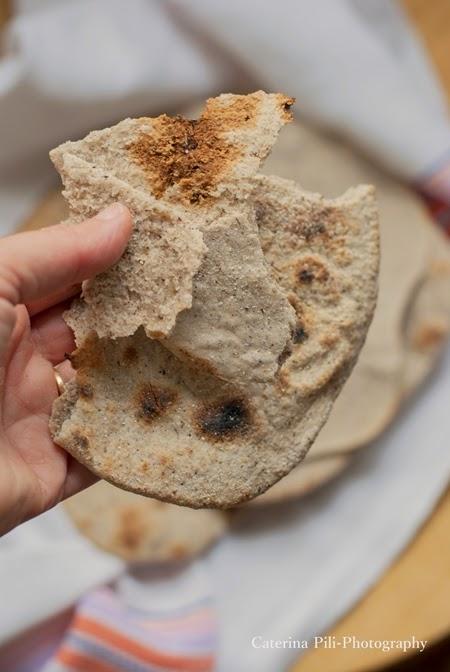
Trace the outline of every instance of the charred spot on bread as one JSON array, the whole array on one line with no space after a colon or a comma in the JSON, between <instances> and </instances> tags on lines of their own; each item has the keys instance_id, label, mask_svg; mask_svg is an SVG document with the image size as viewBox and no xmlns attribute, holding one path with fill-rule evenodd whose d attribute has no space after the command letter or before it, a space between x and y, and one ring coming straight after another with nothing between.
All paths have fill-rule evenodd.
<instances>
[{"instance_id":1,"label":"charred spot on bread","mask_svg":"<svg viewBox=\"0 0 450 672\"><path fill-rule=\"evenodd\" d=\"M177 393L173 390L169 388L158 386L149 382L141 386L137 392L135 400L137 406L136 417L150 424L165 413L169 407L173 405L177 397Z\"/></svg>"},{"instance_id":2,"label":"charred spot on bread","mask_svg":"<svg viewBox=\"0 0 450 672\"><path fill-rule=\"evenodd\" d=\"M310 284L316 281L320 283L326 282L329 278L329 273L325 265L319 258L312 256L306 256L301 258L296 265L296 280L302 284Z\"/></svg>"},{"instance_id":3,"label":"charred spot on bread","mask_svg":"<svg viewBox=\"0 0 450 672\"><path fill-rule=\"evenodd\" d=\"M284 112L287 116L288 120L292 120L292 115L291 108L295 102L296 99L292 97L287 97L280 94L281 101L281 105Z\"/></svg>"},{"instance_id":4,"label":"charred spot on bread","mask_svg":"<svg viewBox=\"0 0 450 672\"><path fill-rule=\"evenodd\" d=\"M104 348L98 336L95 332L90 332L83 342L82 345L73 352L70 357L70 361L73 368L77 370L84 368L89 369L103 369L106 363L105 359Z\"/></svg>"},{"instance_id":5,"label":"charred spot on bread","mask_svg":"<svg viewBox=\"0 0 450 672\"><path fill-rule=\"evenodd\" d=\"M308 334L304 327L302 323L297 323L294 328L293 330L292 337L292 343L297 344L301 344L308 339Z\"/></svg>"},{"instance_id":6,"label":"charred spot on bread","mask_svg":"<svg viewBox=\"0 0 450 672\"><path fill-rule=\"evenodd\" d=\"M242 398L241 397L224 399L210 404L206 404L198 410L195 420L195 425L198 432L202 435L217 441L223 441L232 440L239 436L243 436L250 431L252 424L252 415L247 401Z\"/></svg>"},{"instance_id":7,"label":"charred spot on bread","mask_svg":"<svg viewBox=\"0 0 450 672\"><path fill-rule=\"evenodd\" d=\"M303 283L311 283L314 279L314 273L310 270L306 268L299 270L298 277L298 279Z\"/></svg>"}]
</instances>

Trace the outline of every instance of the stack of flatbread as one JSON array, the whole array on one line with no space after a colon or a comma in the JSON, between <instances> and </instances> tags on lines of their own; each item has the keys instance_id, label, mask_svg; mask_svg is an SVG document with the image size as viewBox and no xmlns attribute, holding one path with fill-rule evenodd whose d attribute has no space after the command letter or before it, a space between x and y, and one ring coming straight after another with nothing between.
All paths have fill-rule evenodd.
<instances>
[{"instance_id":1,"label":"stack of flatbread","mask_svg":"<svg viewBox=\"0 0 450 672\"><path fill-rule=\"evenodd\" d=\"M167 118L130 120L55 150L52 157L62 175L73 223L119 198L131 208L137 225L124 259L111 271L85 286L82 299L73 306L67 318L75 332L79 348L72 359L78 375L56 406L52 426L55 439L100 475L128 489L192 506L228 506L265 491L248 505L272 503L308 493L343 470L356 449L377 438L434 365L449 329L450 265L446 244L413 194L337 141L296 123L286 128L263 170L280 178L264 177L257 172L288 115L289 99L258 93L248 97L224 96L209 102L199 123ZM102 482L64 504L75 525L97 545L130 561L169 561L199 553L228 529L228 515L219 511L189 509L135 494ZM381 216L381 262L378 307L358 363L335 403L328 420L305 459L296 468L324 421L357 356L373 310L377 256L376 216L370 189L360 188L335 197L361 182L376 185ZM44 202L27 225L45 226L68 216L67 203L56 193ZM293 179L304 188L325 194L325 200L282 178ZM263 430L268 418L275 428L275 434ZM358 297L353 286L362 282L366 287ZM354 244L363 231L361 250ZM293 467L288 475L265 489Z\"/></svg>"},{"instance_id":2,"label":"stack of flatbread","mask_svg":"<svg viewBox=\"0 0 450 672\"><path fill-rule=\"evenodd\" d=\"M246 96L227 94L208 100L199 120L167 117L128 119L111 128L90 133L84 140L64 143L50 154L62 178L73 225L114 201L123 201L133 214L134 230L124 254L114 267L84 283L81 296L64 316L75 335L77 347L70 360L77 374L55 402L50 427L54 440L99 476L124 489L170 503L198 508L229 508L260 495L302 461L326 419L360 352L375 308L379 257L378 212L372 186L351 187L341 197L329 199L306 191L293 181L258 173L284 124L291 120L292 98L260 91Z\"/></svg>"},{"instance_id":3,"label":"stack of flatbread","mask_svg":"<svg viewBox=\"0 0 450 672\"><path fill-rule=\"evenodd\" d=\"M196 511L167 502L197 506L228 507L266 491L249 502L250 506L281 501L309 492L342 471L356 449L371 442L387 427L408 397L433 368L449 330L450 294L450 262L446 242L411 192L383 174L338 141L295 123L285 129L263 171L277 178L260 175L260 166L289 115L290 99L259 93L246 97L222 96L209 102L198 123L167 118L130 120L54 150L52 157L63 177L72 223L90 215L112 200L120 199L131 208L136 224L131 242L120 264L84 287L83 296L72 307L66 319L75 332L78 348L72 359L78 376L56 404L52 425L55 439L100 475L124 488L167 500L163 503L101 482L64 505L78 528L101 547L132 561L168 561L198 553L226 531L229 519L222 511ZM376 213L370 188L347 189L361 182L377 186L382 248L378 305L362 354L344 386L364 339L374 306L377 259ZM66 215L66 206L59 196L50 198L38 214L40 226ZM305 455L343 385L330 416L304 461L295 466ZM303 189L324 193L326 200Z\"/></svg>"},{"instance_id":4,"label":"stack of flatbread","mask_svg":"<svg viewBox=\"0 0 450 672\"><path fill-rule=\"evenodd\" d=\"M55 404L50 426L54 440L98 475L123 489L103 483L67 502L67 509L77 526L101 546L130 560L167 560L199 552L226 529L226 515L217 511L192 511L174 506L228 508L258 496L288 473L305 457L356 361L375 309L379 256L378 213L372 186L349 187L342 196L327 199L306 191L293 181L259 173L261 164L270 151L282 126L291 119L292 100L283 95L258 92L246 96L224 95L208 101L198 121L165 116L130 120L57 148L50 155L63 180L70 221L74 225L117 199L126 204L133 215L134 230L124 255L114 267L84 284L82 293L64 317L75 334L77 348L70 358L76 374Z\"/></svg>"},{"instance_id":5,"label":"stack of flatbread","mask_svg":"<svg viewBox=\"0 0 450 672\"><path fill-rule=\"evenodd\" d=\"M449 329L450 265L446 244L416 197L338 141L295 123L285 129L263 172L280 177L263 177L258 171L288 116L289 99L258 93L248 97L223 96L209 102L199 122L162 118L131 120L56 149L52 157L62 175L72 223L90 215L112 200L122 199L135 215L135 233L123 259L114 269L84 287L83 298L74 304L67 318L76 335L78 349L72 358L78 376L56 405L52 425L55 439L101 476L125 488L167 500L163 503L101 482L64 505L78 528L99 546L130 561L168 561L198 553L226 531L229 519L222 511L196 511L167 502L201 506L230 506L266 490L248 505L278 502L307 493L343 470L356 449L374 440L391 422L405 400L433 368ZM360 182L377 185L382 251L378 307L360 358L307 457L297 466L331 409L331 403L348 376L364 339L374 305L377 258L376 214L370 189L358 188L336 197ZM59 195L49 198L36 215L40 226L67 216L67 205ZM324 193L326 199L302 189Z\"/></svg>"},{"instance_id":6,"label":"stack of flatbread","mask_svg":"<svg viewBox=\"0 0 450 672\"><path fill-rule=\"evenodd\" d=\"M378 304L366 341L354 370L336 402L328 420L303 462L263 495L253 500L250 505L273 503L307 493L339 474L350 463L352 452L376 439L394 419L412 394L432 371L437 362L450 330L450 254L448 240L431 220L420 200L412 191L378 169L341 141L304 125L297 123L285 129L263 170L296 180L307 189L316 190L328 197L333 197L354 182L368 182L376 186L380 217L381 262Z\"/></svg>"}]
</instances>

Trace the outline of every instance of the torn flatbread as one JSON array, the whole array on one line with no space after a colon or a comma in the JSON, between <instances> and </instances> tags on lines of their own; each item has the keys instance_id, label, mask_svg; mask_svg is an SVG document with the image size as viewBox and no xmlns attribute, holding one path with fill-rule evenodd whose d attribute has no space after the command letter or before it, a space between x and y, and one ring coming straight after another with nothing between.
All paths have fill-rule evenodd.
<instances>
[{"instance_id":1,"label":"torn flatbread","mask_svg":"<svg viewBox=\"0 0 450 672\"><path fill-rule=\"evenodd\" d=\"M192 275L191 307L176 312L174 324L163 333L149 328L148 306L138 321L143 325L126 338L113 329L108 338L92 319L91 306L109 302L102 285L87 302L85 294L69 316L79 346L71 360L78 374L55 405L50 428L56 441L102 478L129 490L174 503L197 507L227 508L258 495L292 469L303 458L330 411L333 402L349 374L364 341L376 302L379 247L377 210L372 187L351 188L340 199L327 199L303 191L291 181L255 175L256 168L282 124L280 102L288 98L270 97L274 119L256 110L253 119L254 131L241 132L241 124L252 124L246 105L239 106L235 137L246 144L238 155L245 158L230 171L216 165L224 180L206 184L202 196L191 201L192 184L171 183L161 193L152 162L150 175L138 160L132 170L137 191L155 199L156 206L185 212L201 234L203 249L200 265ZM97 162L121 180L126 174L126 166L118 170L116 160L103 159L96 144ZM81 213L85 197L94 208L86 173L86 186L80 191L73 185L73 201ZM258 106L266 107L266 94L257 93ZM109 129L106 144L114 143L115 129ZM119 123L117 130L125 147L128 143ZM112 289L123 280L113 276L110 281ZM226 97L227 105L234 106L236 97ZM216 103L208 103L207 109L217 111ZM276 262L285 250L283 265ZM254 146L263 148L256 157ZM164 262L158 272L164 275Z\"/></svg>"}]
</instances>

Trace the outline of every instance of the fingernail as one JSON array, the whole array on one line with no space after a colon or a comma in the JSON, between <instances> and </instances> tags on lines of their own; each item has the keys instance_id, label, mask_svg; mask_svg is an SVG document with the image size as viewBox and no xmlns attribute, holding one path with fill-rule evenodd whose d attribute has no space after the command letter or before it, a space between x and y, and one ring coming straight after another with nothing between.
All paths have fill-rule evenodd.
<instances>
[{"instance_id":1,"label":"fingernail","mask_svg":"<svg viewBox=\"0 0 450 672\"><path fill-rule=\"evenodd\" d=\"M96 216L97 219L104 221L109 221L122 219L127 213L126 207L120 203L115 203L108 206L99 212Z\"/></svg>"}]
</instances>

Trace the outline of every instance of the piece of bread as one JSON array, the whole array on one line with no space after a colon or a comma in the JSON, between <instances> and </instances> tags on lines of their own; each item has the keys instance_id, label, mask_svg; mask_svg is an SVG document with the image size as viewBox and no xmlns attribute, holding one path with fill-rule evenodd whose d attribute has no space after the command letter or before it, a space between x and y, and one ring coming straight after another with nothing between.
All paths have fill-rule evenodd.
<instances>
[{"instance_id":1,"label":"piece of bread","mask_svg":"<svg viewBox=\"0 0 450 672\"><path fill-rule=\"evenodd\" d=\"M100 337L115 337L131 335L142 325L149 337L157 338L168 335L173 327L178 313L192 306L192 281L206 251L201 228L237 208L236 214L245 216L245 200L249 190L248 178L256 172L275 140L280 128L291 118L289 108L293 101L285 96L258 92L248 96L223 95L208 101L199 121L163 115L157 118L126 119L112 128L90 133L83 141L65 143L49 154L64 181L64 195L69 204L72 222L77 222L96 213L99 209L116 200L126 203L133 215L134 230L125 254L113 268L84 284L83 299L67 314L67 322L74 330L77 342L93 328Z\"/></svg>"},{"instance_id":2,"label":"piece of bread","mask_svg":"<svg viewBox=\"0 0 450 672\"><path fill-rule=\"evenodd\" d=\"M205 510L197 511L184 507L179 507L124 491L105 482L100 482L64 502L64 508L80 532L102 549L133 563L149 562L156 563L185 560L200 553L225 533L228 527L228 518L223 512Z\"/></svg>"},{"instance_id":3,"label":"piece of bread","mask_svg":"<svg viewBox=\"0 0 450 672\"><path fill-rule=\"evenodd\" d=\"M306 461L304 460L282 479L276 483L263 494L251 500L243 506L255 507L278 504L282 502L293 500L311 493L335 478L347 467L351 460L351 457L346 455L332 455L314 460Z\"/></svg>"},{"instance_id":4,"label":"piece of bread","mask_svg":"<svg viewBox=\"0 0 450 672\"><path fill-rule=\"evenodd\" d=\"M53 155L62 175L75 222L117 197L130 206L136 221L135 232L122 260L111 270L88 283L68 317L79 346L71 360L78 374L55 404L50 428L56 441L98 475L128 490L191 507L230 507L258 495L292 469L303 458L330 411L333 402L349 374L364 341L376 302L379 247L377 213L372 187L358 187L333 200L307 193L290 181L255 174L288 114L289 98L260 92L246 96L223 96L208 102L203 116L214 129L205 142L189 121L193 140L185 139L182 152L191 152L204 143L206 162L179 166L180 140L177 129L187 127L184 121L132 120L61 147ZM174 251L187 229L192 245L186 249L190 272L180 294L171 281L186 264ZM202 180L191 176L194 164L206 172ZM145 244L159 247L148 251L152 261L146 272ZM190 304L181 309L180 298L190 293ZM169 219L163 227L160 213L163 208ZM86 159L95 153L95 170ZM136 302L127 301L132 286ZM137 153L136 142L146 149Z\"/></svg>"},{"instance_id":5,"label":"piece of bread","mask_svg":"<svg viewBox=\"0 0 450 672\"><path fill-rule=\"evenodd\" d=\"M306 189L312 189L331 197L359 182L375 184L380 216L381 259L377 308L357 364L334 405L329 418L307 456L306 460L352 451L372 441L384 431L401 408L406 393L411 393L432 368L445 342L450 299L439 298L438 293L450 296L450 285L442 263L436 264L437 258L449 257L448 246L419 198L413 191L382 171L343 141L296 121L285 129L264 167L264 172L275 173L298 182ZM434 237L437 245L431 245Z\"/></svg>"}]
</instances>

